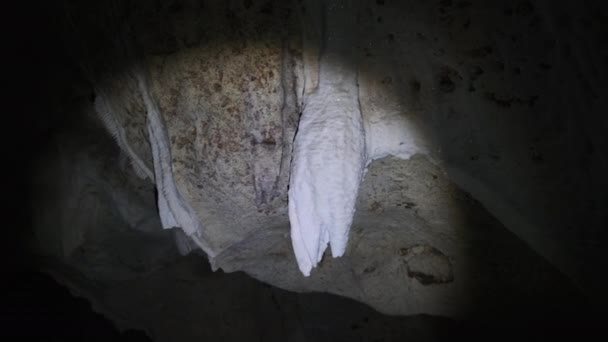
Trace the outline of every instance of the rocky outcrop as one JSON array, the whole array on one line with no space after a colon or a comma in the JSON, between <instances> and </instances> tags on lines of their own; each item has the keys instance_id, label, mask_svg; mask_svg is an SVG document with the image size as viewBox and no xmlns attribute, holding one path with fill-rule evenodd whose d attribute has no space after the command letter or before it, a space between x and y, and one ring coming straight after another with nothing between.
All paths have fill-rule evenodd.
<instances>
[{"instance_id":1,"label":"rocky outcrop","mask_svg":"<svg viewBox=\"0 0 608 342\"><path fill-rule=\"evenodd\" d=\"M570 280L587 295L605 298L594 277L607 264L600 256L599 241L605 241L601 204L608 202L605 192L597 191L608 168L602 152L608 145L601 130L607 122L599 114L604 106L606 66L593 48L601 33L591 8L520 2L515 6L487 6L481 1L444 1L436 2L358 1L350 11L328 10L322 1L177 2L172 3L126 2L111 8L101 7L93 19L73 3L69 7L73 52L95 92L95 101L83 107L96 112L121 149L96 155L58 152L54 156L78 155L66 165L81 177L87 169L91 177L64 180L66 187L55 188L58 210L51 210L41 198L40 231L43 250L111 288L124 279L153 277L156 268L178 258L176 251L162 243L172 234L182 254L204 252L214 270L241 272L286 290L327 292L356 299L384 313L445 315L459 317L497 312L498 308L531 301L541 308L575 291ZM308 175L291 173L294 148L314 149L316 136L304 142L298 140L298 128L322 86L356 95L355 107L361 114L367 170L352 203L356 208L347 241L329 237L325 240L344 244L334 260L321 249L316 250L304 272L319 262L308 278L300 273L293 251L287 197ZM73 193L91 194L90 206L113 213L109 222L82 217L68 222L53 215L74 213ZM127 241L141 247L141 263L134 263L134 256L106 252ZM332 15L343 15L337 22L354 21L353 31L330 37ZM114 273L105 271L119 259L127 262ZM122 169L110 170L121 153ZM158 255L146 249L156 243L161 245ZM105 172L99 173L98 160L106 160ZM348 88L333 80L345 76ZM164 233L161 226L183 228ZM146 234L131 239L133 229ZM86 152L97 144L81 145ZM333 192L330 186L315 191ZM57 241L62 248L49 248Z\"/></svg>"}]
</instances>

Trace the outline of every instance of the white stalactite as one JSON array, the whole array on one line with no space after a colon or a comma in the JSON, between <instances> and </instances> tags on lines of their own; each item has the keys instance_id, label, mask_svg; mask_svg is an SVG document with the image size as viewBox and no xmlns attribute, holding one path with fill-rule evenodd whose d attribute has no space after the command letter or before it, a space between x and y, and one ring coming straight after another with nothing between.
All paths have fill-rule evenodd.
<instances>
[{"instance_id":1,"label":"white stalactite","mask_svg":"<svg viewBox=\"0 0 608 342\"><path fill-rule=\"evenodd\" d=\"M95 97L94 107L103 124L110 134L115 140L120 148L126 153L135 172L141 179L153 179L153 173L146 165L143 161L133 150L130 146L127 140L125 131L121 124L116 120L116 109L121 110L119 105L114 107L110 97L108 96L103 87L97 87L95 92L97 96Z\"/></svg>"},{"instance_id":2,"label":"white stalactite","mask_svg":"<svg viewBox=\"0 0 608 342\"><path fill-rule=\"evenodd\" d=\"M325 10L326 15L331 16L332 21L326 23L326 44L320 60L319 87L306 99L295 140L289 191L289 210L292 244L300 270L306 277L321 259L329 242L333 257L338 257L344 255L354 214L358 190L367 163L364 126L359 104L356 67L344 59L353 50L352 35L348 30L353 24L344 22L352 19L354 5L348 1L329 1Z\"/></svg>"},{"instance_id":3,"label":"white stalactite","mask_svg":"<svg viewBox=\"0 0 608 342\"><path fill-rule=\"evenodd\" d=\"M143 70L139 69L135 71L141 95L147 112L147 123L154 164L154 172L156 185L158 192L158 202L161 221L163 228L167 229L176 227L180 227L209 257L215 257L216 253L209 244L201 224L194 210L181 194L173 177L172 162L168 134L163 119L156 103L150 94Z\"/></svg>"}]
</instances>

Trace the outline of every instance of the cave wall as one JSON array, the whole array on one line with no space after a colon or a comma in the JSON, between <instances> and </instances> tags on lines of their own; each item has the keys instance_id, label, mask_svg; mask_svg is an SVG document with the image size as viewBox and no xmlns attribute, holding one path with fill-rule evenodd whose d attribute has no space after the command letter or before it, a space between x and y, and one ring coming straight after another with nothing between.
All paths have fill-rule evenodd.
<instances>
[{"instance_id":1,"label":"cave wall","mask_svg":"<svg viewBox=\"0 0 608 342\"><path fill-rule=\"evenodd\" d=\"M288 236L287 193L292 146L305 96L316 87L319 77L319 57L323 52L323 7L320 2L206 1L178 1L171 3L132 1L93 7L70 1L62 9L65 47L93 95L74 109L88 123L91 140L74 138L74 132L58 137L57 149L51 149L40 162L38 183L34 183L37 249L69 265L71 277L79 272L111 289L126 279L144 279L180 256L173 240L177 240L183 254L191 249L179 230L162 231L154 196L153 159L146 124L146 111L135 75L142 69L149 79L149 90L165 120L172 156L171 163L176 184L201 221L216 255L208 260L214 268L228 272L243 271L260 280L288 290L329 292L358 300L388 314L426 313L456 317L487 314L525 302L539 309L578 298L577 289L601 302L606 298L597 275L607 265L600 252L607 220L601 204L607 203L606 170L604 127L606 56L605 33L599 1L576 6L546 1L523 1L508 5L485 1L439 1L433 2L359 1L356 55L343 57L355 61L362 114L370 126L398 127L421 152L407 160L388 156L372 163L361 188L346 256L333 260L327 255L309 279L300 276ZM100 303L99 310L117 314ZM78 288L79 281L65 281Z\"/></svg>"}]
</instances>

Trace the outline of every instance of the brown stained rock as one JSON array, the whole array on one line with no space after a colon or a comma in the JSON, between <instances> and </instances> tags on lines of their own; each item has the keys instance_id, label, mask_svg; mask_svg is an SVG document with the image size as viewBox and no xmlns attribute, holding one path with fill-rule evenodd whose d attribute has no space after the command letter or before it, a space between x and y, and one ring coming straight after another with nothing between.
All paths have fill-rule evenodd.
<instances>
[{"instance_id":1,"label":"brown stained rock","mask_svg":"<svg viewBox=\"0 0 608 342\"><path fill-rule=\"evenodd\" d=\"M381 214L384 210L382 204L376 201L372 203L369 208L369 211L374 213L377 214Z\"/></svg>"},{"instance_id":2,"label":"brown stained rock","mask_svg":"<svg viewBox=\"0 0 608 342\"><path fill-rule=\"evenodd\" d=\"M454 279L452 265L448 257L439 250L434 247L426 245L417 245L412 247L400 249L399 253L404 259L406 264L408 276L417 280L423 285L440 284L451 283Z\"/></svg>"}]
</instances>

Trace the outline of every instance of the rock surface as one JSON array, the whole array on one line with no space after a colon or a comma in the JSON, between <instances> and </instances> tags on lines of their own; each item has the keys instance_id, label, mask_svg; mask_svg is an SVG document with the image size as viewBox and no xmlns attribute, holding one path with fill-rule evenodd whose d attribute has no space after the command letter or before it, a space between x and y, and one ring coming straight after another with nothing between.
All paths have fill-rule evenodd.
<instances>
[{"instance_id":1,"label":"rock surface","mask_svg":"<svg viewBox=\"0 0 608 342\"><path fill-rule=\"evenodd\" d=\"M149 80L149 91L164 119L170 144L172 173L179 192L196 213L215 256L208 258L213 270L244 273L285 290L328 292L360 301L383 313L405 315L426 314L460 317L492 315L524 303L540 310L580 301L580 292L605 304L607 298L597 277L608 266L601 256L601 242L606 240L604 203L608 203L606 155L606 106L607 46L599 43L606 33L594 4L573 7L550 1L521 1L507 6L485 1L358 1L357 23L355 56L339 56L356 73L361 113L365 123L367 146L381 146L367 154L375 156L360 187L350 237L344 257L333 259L326 254L309 278L303 277L296 264L289 235L288 188L294 139L306 100L319 84L324 22L333 20L323 15L323 3L316 1L252 1L161 2L133 1L88 12L72 1L68 5L70 49L96 97L76 109L90 136L72 130L56 137L57 145L40 159L35 187L36 250L59 261L48 264L48 270L97 303L97 308L123 324L149 329L163 315L160 309L141 316L128 310L159 295L131 296L159 283L167 287L166 293L213 290L213 283L192 282L197 262L182 262L178 251L206 258L178 229L162 231L155 200L154 170L144 103L132 70L142 67ZM170 293L169 311L186 307L193 320L202 304ZM184 329L188 323L173 319L166 331ZM103 131L102 124L115 137L115 145ZM159 340L172 340L158 332Z\"/></svg>"}]
</instances>

